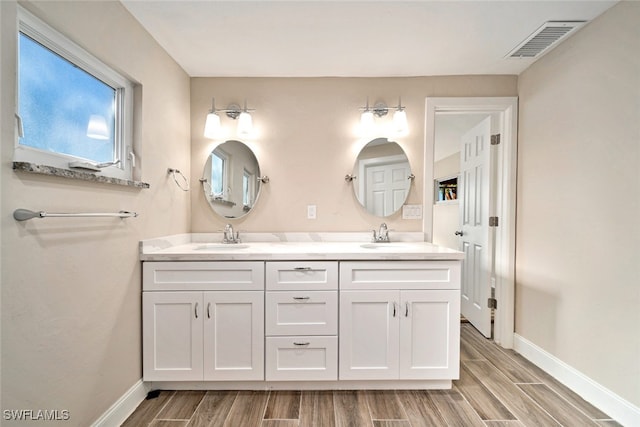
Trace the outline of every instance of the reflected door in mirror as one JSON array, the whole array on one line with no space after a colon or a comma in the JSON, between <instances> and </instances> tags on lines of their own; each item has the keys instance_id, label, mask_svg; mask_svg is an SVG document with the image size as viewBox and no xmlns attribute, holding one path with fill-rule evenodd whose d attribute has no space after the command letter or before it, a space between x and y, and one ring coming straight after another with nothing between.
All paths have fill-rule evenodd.
<instances>
[{"instance_id":1,"label":"reflected door in mirror","mask_svg":"<svg viewBox=\"0 0 640 427\"><path fill-rule=\"evenodd\" d=\"M409 164L405 161L401 161L397 163L379 164L364 165L365 174L364 187L363 191L364 195L364 203L366 210L377 216L385 217L390 215L399 210L403 205L408 193L407 178L410 174Z\"/></svg>"},{"instance_id":2,"label":"reflected door in mirror","mask_svg":"<svg viewBox=\"0 0 640 427\"><path fill-rule=\"evenodd\" d=\"M385 138L378 138L371 141L360 151L353 170L354 179L353 183L356 196L361 205L371 214L381 217L387 217L399 211L407 199L411 184L411 172L408 158L400 145Z\"/></svg>"}]
</instances>

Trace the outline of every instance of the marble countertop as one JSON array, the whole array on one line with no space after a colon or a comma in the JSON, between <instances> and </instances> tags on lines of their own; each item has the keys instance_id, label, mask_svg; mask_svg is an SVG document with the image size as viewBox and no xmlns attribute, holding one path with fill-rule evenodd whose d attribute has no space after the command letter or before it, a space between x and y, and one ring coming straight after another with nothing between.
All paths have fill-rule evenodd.
<instances>
[{"instance_id":1,"label":"marble countertop","mask_svg":"<svg viewBox=\"0 0 640 427\"><path fill-rule=\"evenodd\" d=\"M421 241L423 233L395 233L391 235L392 241L388 243L370 243L370 233L248 233L241 236L242 242L238 244L222 244L222 233L195 233L161 237L140 242L140 259L144 261L204 261L208 260L223 261L264 261L269 260L278 261L313 260L460 260L465 257L462 252Z\"/></svg>"}]
</instances>

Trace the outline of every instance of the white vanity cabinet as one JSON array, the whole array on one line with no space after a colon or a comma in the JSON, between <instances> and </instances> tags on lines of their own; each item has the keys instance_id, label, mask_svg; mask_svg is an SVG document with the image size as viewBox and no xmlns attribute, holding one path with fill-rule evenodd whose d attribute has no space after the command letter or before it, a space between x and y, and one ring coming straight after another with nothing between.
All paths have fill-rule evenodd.
<instances>
[{"instance_id":1,"label":"white vanity cabinet","mask_svg":"<svg viewBox=\"0 0 640 427\"><path fill-rule=\"evenodd\" d=\"M266 314L265 375L267 381L322 381L337 380L338 352L338 263L334 261L323 262L319 261L266 262Z\"/></svg>"},{"instance_id":2,"label":"white vanity cabinet","mask_svg":"<svg viewBox=\"0 0 640 427\"><path fill-rule=\"evenodd\" d=\"M264 262L167 262L144 262L143 267L143 374L145 381L264 380Z\"/></svg>"},{"instance_id":3,"label":"white vanity cabinet","mask_svg":"<svg viewBox=\"0 0 640 427\"><path fill-rule=\"evenodd\" d=\"M428 262L400 261L378 262L363 261L359 262L341 262L340 267L340 349L339 353L340 367L339 380L387 380L424 379L433 380L459 378L459 345L460 263L456 261L434 261Z\"/></svg>"},{"instance_id":4,"label":"white vanity cabinet","mask_svg":"<svg viewBox=\"0 0 640 427\"><path fill-rule=\"evenodd\" d=\"M460 291L462 253L425 242L408 242L372 244L342 236L335 240L321 240L336 237L312 235L282 235L279 242L258 242L249 238L242 245L204 244L200 242L219 241L209 236L179 236L142 243L143 282L143 380L160 389L248 390L335 389L447 389L459 375Z\"/></svg>"}]
</instances>

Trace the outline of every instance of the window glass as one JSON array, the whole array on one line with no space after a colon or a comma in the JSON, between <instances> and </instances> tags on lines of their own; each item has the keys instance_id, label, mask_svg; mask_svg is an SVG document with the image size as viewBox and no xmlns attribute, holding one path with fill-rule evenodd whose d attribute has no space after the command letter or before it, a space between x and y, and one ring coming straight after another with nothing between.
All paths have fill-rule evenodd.
<instances>
[{"instance_id":1,"label":"window glass","mask_svg":"<svg viewBox=\"0 0 640 427\"><path fill-rule=\"evenodd\" d=\"M249 182L250 175L248 171L244 170L243 175L243 205L245 206L249 206L251 201L250 200L250 180Z\"/></svg>"},{"instance_id":2,"label":"window glass","mask_svg":"<svg viewBox=\"0 0 640 427\"><path fill-rule=\"evenodd\" d=\"M23 125L23 135L20 139L20 144L42 150L64 154L100 163L114 161L116 156L114 143L115 113L117 90L91 75L24 34L20 32L19 45L19 112Z\"/></svg>"},{"instance_id":3,"label":"window glass","mask_svg":"<svg viewBox=\"0 0 640 427\"><path fill-rule=\"evenodd\" d=\"M211 188L212 194L215 196L223 196L225 169L225 159L220 155L214 151L211 156L212 157Z\"/></svg>"}]
</instances>

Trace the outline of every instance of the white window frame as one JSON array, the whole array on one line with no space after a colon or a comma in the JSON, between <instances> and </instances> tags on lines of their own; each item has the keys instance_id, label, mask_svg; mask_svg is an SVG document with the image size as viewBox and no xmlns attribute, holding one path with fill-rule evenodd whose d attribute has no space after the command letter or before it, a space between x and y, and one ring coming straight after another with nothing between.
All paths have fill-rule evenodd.
<instances>
[{"instance_id":1,"label":"white window frame","mask_svg":"<svg viewBox=\"0 0 640 427\"><path fill-rule=\"evenodd\" d=\"M132 180L135 157L133 150L133 109L134 87L132 82L38 18L21 7L18 6L16 44L19 44L20 32L26 35L84 71L102 81L116 90L115 124L114 139L114 157L121 163L100 169L99 175L103 176L128 180ZM76 170L69 167L69 162L88 160L66 154L51 152L20 144L19 135L15 138L14 161L25 162L70 170ZM20 121L18 108L19 104L18 91L16 89L16 117ZM20 67L19 50L17 50L17 68ZM17 76L16 84L19 84L19 68L15 71Z\"/></svg>"}]
</instances>

